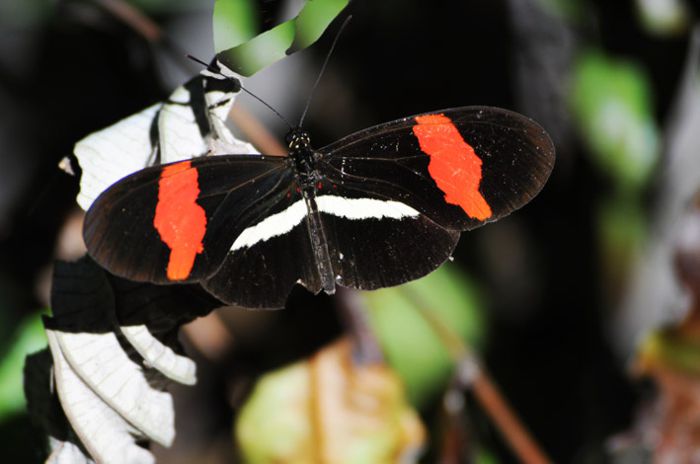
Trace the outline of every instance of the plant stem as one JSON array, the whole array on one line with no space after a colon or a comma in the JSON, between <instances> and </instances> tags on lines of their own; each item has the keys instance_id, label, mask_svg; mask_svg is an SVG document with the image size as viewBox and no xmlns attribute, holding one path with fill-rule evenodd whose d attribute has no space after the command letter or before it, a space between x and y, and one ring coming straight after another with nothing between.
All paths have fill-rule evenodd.
<instances>
[{"instance_id":1,"label":"plant stem","mask_svg":"<svg viewBox=\"0 0 700 464\"><path fill-rule=\"evenodd\" d=\"M341 287L336 288L336 307L340 314L347 331L353 342L353 360L359 365L367 365L380 363L384 361L384 357L378 341L369 323L367 312L359 299L358 291Z\"/></svg>"},{"instance_id":2,"label":"plant stem","mask_svg":"<svg viewBox=\"0 0 700 464\"><path fill-rule=\"evenodd\" d=\"M271 134L263 124L258 121L256 117L246 110L240 105L236 104L230 113L229 118L237 128L241 130L248 140L263 154L275 156L282 156L288 154L288 149L281 144L275 136Z\"/></svg>"},{"instance_id":3,"label":"plant stem","mask_svg":"<svg viewBox=\"0 0 700 464\"><path fill-rule=\"evenodd\" d=\"M135 31L151 44L157 44L170 53L171 57L184 69L188 71L192 71L192 63L187 58L187 53L166 35L160 26L137 8L124 0L92 0L98 5L106 11L123 22Z\"/></svg>"},{"instance_id":4,"label":"plant stem","mask_svg":"<svg viewBox=\"0 0 700 464\"><path fill-rule=\"evenodd\" d=\"M542 464L552 462L539 446L512 409L486 371L481 366L475 354L461 338L433 312L418 294L404 287L403 291L410 293L410 298L417 303L418 312L438 336L448 350L457 367L456 375L459 383L464 389L471 389L477 400L492 420L513 452L521 462L529 464Z\"/></svg>"}]
</instances>

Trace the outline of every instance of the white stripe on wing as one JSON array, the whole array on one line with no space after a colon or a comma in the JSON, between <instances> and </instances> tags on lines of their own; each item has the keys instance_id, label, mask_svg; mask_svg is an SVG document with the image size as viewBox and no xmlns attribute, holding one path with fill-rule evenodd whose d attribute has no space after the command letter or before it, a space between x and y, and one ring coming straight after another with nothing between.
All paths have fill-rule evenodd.
<instances>
[{"instance_id":1,"label":"white stripe on wing","mask_svg":"<svg viewBox=\"0 0 700 464\"><path fill-rule=\"evenodd\" d=\"M417 217L420 213L409 206L397 201L386 201L368 198L348 198L332 195L323 195L316 198L317 205L320 212L353 220L378 219L387 218L399 220L408 217ZM231 251L253 246L257 243L262 242L289 232L307 216L307 209L303 200L299 200L281 212L271 215L255 225L244 230L237 238L231 247Z\"/></svg>"}]
</instances>

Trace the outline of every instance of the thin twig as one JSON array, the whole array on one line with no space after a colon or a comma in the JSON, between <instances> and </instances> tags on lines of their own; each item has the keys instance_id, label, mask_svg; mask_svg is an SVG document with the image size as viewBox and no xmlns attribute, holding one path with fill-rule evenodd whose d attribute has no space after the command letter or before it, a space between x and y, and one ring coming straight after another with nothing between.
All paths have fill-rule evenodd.
<instances>
[{"instance_id":1,"label":"thin twig","mask_svg":"<svg viewBox=\"0 0 700 464\"><path fill-rule=\"evenodd\" d=\"M99 5L113 15L121 20L128 25L148 41L156 43L161 41L163 37L163 33L160 27L153 21L134 6L122 0L93 0Z\"/></svg>"},{"instance_id":2,"label":"thin twig","mask_svg":"<svg viewBox=\"0 0 700 464\"><path fill-rule=\"evenodd\" d=\"M472 388L481 405L488 411L491 418L501 431L514 452L523 462L535 464L552 462L540 448L528 431L521 423L516 415L488 374L481 368L477 376L473 379Z\"/></svg>"},{"instance_id":3,"label":"thin twig","mask_svg":"<svg viewBox=\"0 0 700 464\"><path fill-rule=\"evenodd\" d=\"M357 291L339 286L336 290L336 306L345 325L349 334L353 341L353 360L358 364L362 365L375 364L383 362L384 357L377 338L370 325L367 313L361 302Z\"/></svg>"},{"instance_id":4,"label":"thin twig","mask_svg":"<svg viewBox=\"0 0 700 464\"><path fill-rule=\"evenodd\" d=\"M543 464L551 462L519 419L467 344L439 317L434 313L417 293L405 287L401 290L410 294L411 300L415 302L419 313L441 340L449 352L457 367L457 379L464 388L470 388L481 405L498 428L511 449L521 462L529 464Z\"/></svg>"}]
</instances>

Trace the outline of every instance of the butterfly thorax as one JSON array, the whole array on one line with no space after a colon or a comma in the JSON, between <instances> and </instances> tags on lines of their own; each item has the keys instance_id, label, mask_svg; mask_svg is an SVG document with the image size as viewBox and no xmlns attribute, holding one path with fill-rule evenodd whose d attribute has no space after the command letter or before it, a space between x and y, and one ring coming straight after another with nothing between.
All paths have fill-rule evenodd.
<instances>
[{"instance_id":1,"label":"butterfly thorax","mask_svg":"<svg viewBox=\"0 0 700 464\"><path fill-rule=\"evenodd\" d=\"M303 191L313 190L317 180L318 176L315 165L315 153L311 146L311 142L308 132L300 128L295 128L290 131L286 138L289 149L289 155L295 167L295 172L301 187Z\"/></svg>"}]
</instances>

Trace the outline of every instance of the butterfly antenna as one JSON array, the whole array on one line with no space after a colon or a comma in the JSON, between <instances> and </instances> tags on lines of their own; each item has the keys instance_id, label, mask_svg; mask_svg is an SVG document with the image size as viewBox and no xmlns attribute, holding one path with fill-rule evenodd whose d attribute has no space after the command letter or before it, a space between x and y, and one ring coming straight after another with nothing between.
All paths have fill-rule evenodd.
<instances>
[{"instance_id":1,"label":"butterfly antenna","mask_svg":"<svg viewBox=\"0 0 700 464\"><path fill-rule=\"evenodd\" d=\"M325 59L321 69L313 86L305 107L299 122L298 127L302 127L303 123L311 102L316 89L322 77L329 62L331 56L342 32L352 18L352 15L349 15L345 20L338 31L336 35L328 53Z\"/></svg>"},{"instance_id":2,"label":"butterfly antenna","mask_svg":"<svg viewBox=\"0 0 700 464\"><path fill-rule=\"evenodd\" d=\"M257 100L269 109L283 121L288 127L290 130L294 127L288 122L289 121L285 118L276 110L274 108L259 97L248 90L245 87L241 86L241 90L242 90Z\"/></svg>"},{"instance_id":3,"label":"butterfly antenna","mask_svg":"<svg viewBox=\"0 0 700 464\"><path fill-rule=\"evenodd\" d=\"M269 109L283 121L291 131L292 125L276 110L270 105L259 97L251 92L239 83L241 90L248 94L257 100ZM210 65L203 61L193 56L188 54L187 57L192 60L202 65L208 69L210 69ZM233 79L232 77L224 75L221 71L216 73L225 78L229 79Z\"/></svg>"},{"instance_id":4,"label":"butterfly antenna","mask_svg":"<svg viewBox=\"0 0 700 464\"><path fill-rule=\"evenodd\" d=\"M191 60L202 65L206 68L209 68L209 64L198 58L193 56L193 55L188 54L185 56Z\"/></svg>"}]
</instances>

